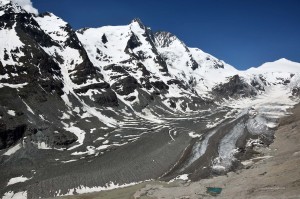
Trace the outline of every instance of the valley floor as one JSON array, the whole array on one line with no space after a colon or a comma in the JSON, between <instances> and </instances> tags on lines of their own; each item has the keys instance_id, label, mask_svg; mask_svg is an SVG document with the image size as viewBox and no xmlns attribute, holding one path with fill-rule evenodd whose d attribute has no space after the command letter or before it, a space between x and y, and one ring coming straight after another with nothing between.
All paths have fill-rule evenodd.
<instances>
[{"instance_id":1,"label":"valley floor","mask_svg":"<svg viewBox=\"0 0 300 199\"><path fill-rule=\"evenodd\" d=\"M167 199L184 198L196 199L203 198L208 198L241 199L239 198L250 199L254 198L273 199L300 198L300 108L300 104L293 109L293 114L282 119L279 127L275 134L276 138L273 144L267 149L258 149L263 154L249 161L244 161L245 169L229 173L225 176L219 176L209 179L204 179L197 182L176 181L171 183L157 182L146 182L126 188L74 196L66 196L61 198L68 199L100 199L153 198L163 198ZM214 197L206 193L206 187L219 187L223 189L220 195Z\"/></svg>"}]
</instances>

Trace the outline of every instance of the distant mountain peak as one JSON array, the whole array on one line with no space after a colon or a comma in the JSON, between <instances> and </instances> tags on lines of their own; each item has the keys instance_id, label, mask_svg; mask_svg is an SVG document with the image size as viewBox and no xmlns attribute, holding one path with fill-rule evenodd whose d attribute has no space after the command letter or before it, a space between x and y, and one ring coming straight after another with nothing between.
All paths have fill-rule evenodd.
<instances>
[{"instance_id":1,"label":"distant mountain peak","mask_svg":"<svg viewBox=\"0 0 300 199\"><path fill-rule=\"evenodd\" d=\"M277 60L264 63L262 66L266 65L270 66L277 65L282 65L286 64L291 65L299 65L299 63L295 62L285 58L281 58Z\"/></svg>"},{"instance_id":2,"label":"distant mountain peak","mask_svg":"<svg viewBox=\"0 0 300 199\"><path fill-rule=\"evenodd\" d=\"M140 18L135 18L130 22L132 23L137 22L142 24L142 22Z\"/></svg>"},{"instance_id":3,"label":"distant mountain peak","mask_svg":"<svg viewBox=\"0 0 300 199\"><path fill-rule=\"evenodd\" d=\"M281 58L273 62L284 62L284 63L288 62L292 62L292 61L285 58Z\"/></svg>"},{"instance_id":4,"label":"distant mountain peak","mask_svg":"<svg viewBox=\"0 0 300 199\"><path fill-rule=\"evenodd\" d=\"M134 18L131 22L130 24L137 23L138 23L141 28L144 29L145 27L145 26L141 20L140 18Z\"/></svg>"}]
</instances>

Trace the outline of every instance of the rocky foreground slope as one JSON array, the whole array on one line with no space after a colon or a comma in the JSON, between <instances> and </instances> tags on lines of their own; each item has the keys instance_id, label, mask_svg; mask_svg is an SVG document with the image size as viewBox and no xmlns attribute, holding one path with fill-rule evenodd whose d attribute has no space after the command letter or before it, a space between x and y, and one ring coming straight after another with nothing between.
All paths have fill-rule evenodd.
<instances>
[{"instance_id":1,"label":"rocky foreground slope","mask_svg":"<svg viewBox=\"0 0 300 199\"><path fill-rule=\"evenodd\" d=\"M17 5L7 0L2 0L0 4L0 170L0 195L5 198L18 197L30 198L49 197L78 193L153 179L169 180L185 173L190 179L195 180L223 173L242 167L241 161L252 156L252 148L257 145L266 146L272 142L278 118L285 116L286 110L298 102L300 69L300 64L284 59L264 64L260 67L241 71L196 48L189 48L173 34L166 32L154 32L137 19L124 26L107 26L99 28L87 28L74 31L68 23L51 13L46 13L36 16L27 12Z\"/></svg>"}]
</instances>

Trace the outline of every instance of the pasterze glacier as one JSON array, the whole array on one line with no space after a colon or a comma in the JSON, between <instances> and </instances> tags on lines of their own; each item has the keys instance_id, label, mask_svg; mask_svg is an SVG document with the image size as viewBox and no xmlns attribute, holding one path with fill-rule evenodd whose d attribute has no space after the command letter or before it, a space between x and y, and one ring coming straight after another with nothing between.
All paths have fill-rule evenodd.
<instances>
[{"instance_id":1,"label":"pasterze glacier","mask_svg":"<svg viewBox=\"0 0 300 199\"><path fill-rule=\"evenodd\" d=\"M64 20L52 13L33 14L26 11L17 4L2 0L0 6L0 195L3 199L44 198L100 191L124 187L151 180L170 181L181 178L193 181L225 174L245 167L243 163L256 155L255 147L266 147L272 144L279 119L288 114L290 109L299 102L300 86L300 64L283 58L273 62L266 63L261 66L242 71L197 48L190 48L174 34L164 31L154 32L139 19L133 19L128 25L116 26L108 26L75 30Z\"/></svg>"}]
</instances>

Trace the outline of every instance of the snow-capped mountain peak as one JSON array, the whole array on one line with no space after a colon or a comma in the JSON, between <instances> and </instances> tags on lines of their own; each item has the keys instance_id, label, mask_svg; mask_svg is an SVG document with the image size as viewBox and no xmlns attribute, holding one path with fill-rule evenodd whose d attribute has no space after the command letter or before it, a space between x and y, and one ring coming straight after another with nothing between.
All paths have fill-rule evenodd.
<instances>
[{"instance_id":1,"label":"snow-capped mountain peak","mask_svg":"<svg viewBox=\"0 0 300 199\"><path fill-rule=\"evenodd\" d=\"M247 70L248 73L258 74L259 73L299 73L300 71L300 64L296 62L294 62L284 58L281 58L281 59L271 62L269 62L265 63L258 67L253 67Z\"/></svg>"},{"instance_id":2,"label":"snow-capped mountain peak","mask_svg":"<svg viewBox=\"0 0 300 199\"><path fill-rule=\"evenodd\" d=\"M47 12L49 13L44 13L35 18L43 30L47 31L47 32L51 37L54 40L60 42L58 43L63 43L66 41L68 34L68 33L66 30L68 26L68 25L65 21L51 13Z\"/></svg>"},{"instance_id":3,"label":"snow-capped mountain peak","mask_svg":"<svg viewBox=\"0 0 300 199\"><path fill-rule=\"evenodd\" d=\"M136 18L134 18L131 22L130 24L134 24L136 23L141 27L139 28L145 29L145 26L141 20L142 19Z\"/></svg>"}]
</instances>

